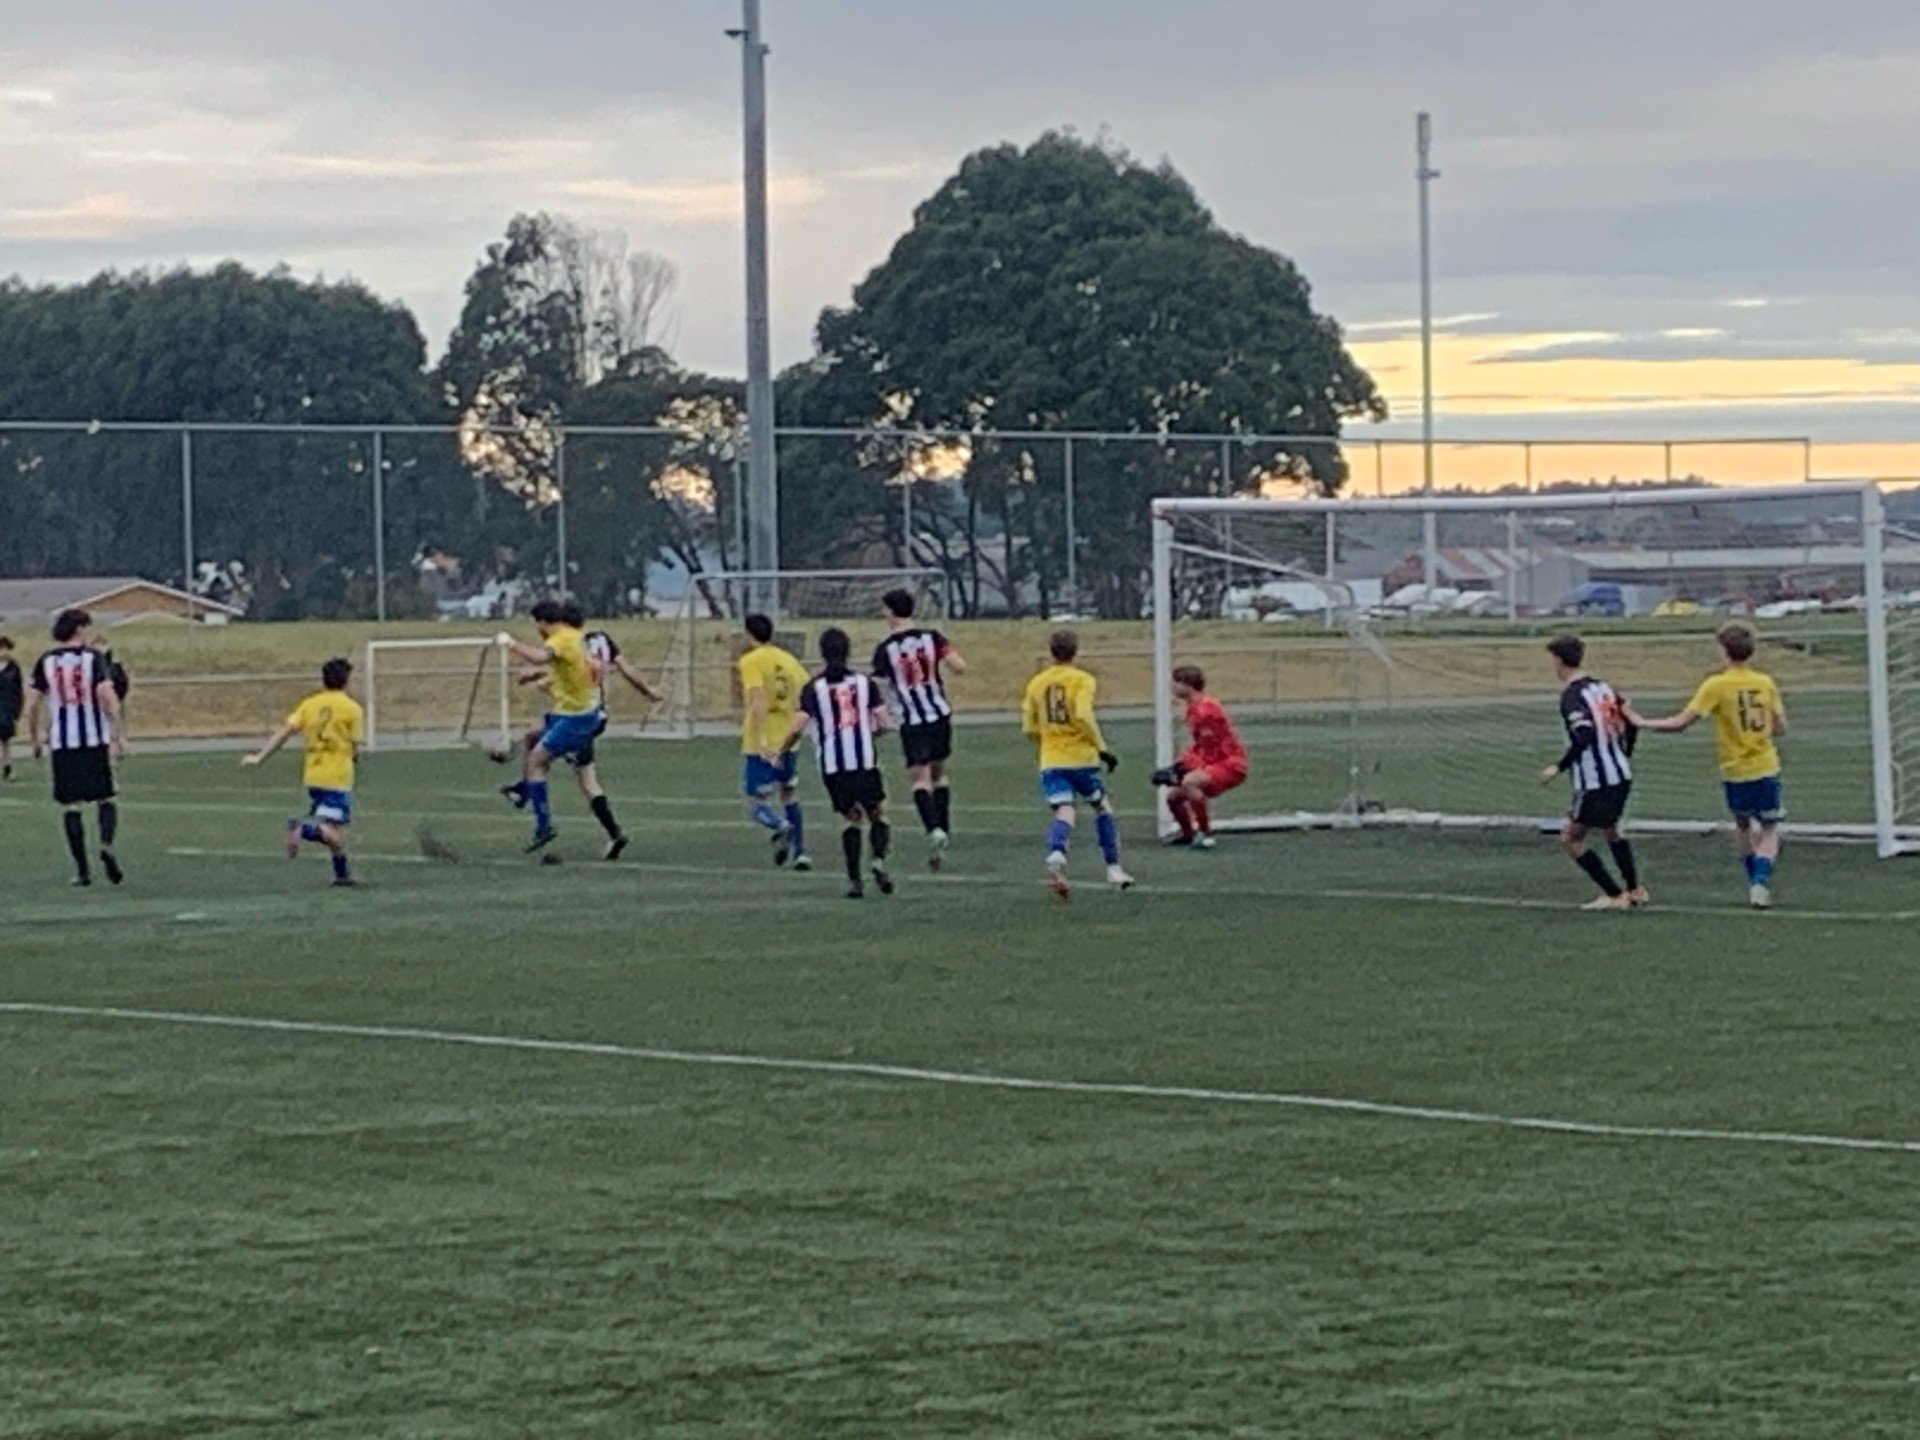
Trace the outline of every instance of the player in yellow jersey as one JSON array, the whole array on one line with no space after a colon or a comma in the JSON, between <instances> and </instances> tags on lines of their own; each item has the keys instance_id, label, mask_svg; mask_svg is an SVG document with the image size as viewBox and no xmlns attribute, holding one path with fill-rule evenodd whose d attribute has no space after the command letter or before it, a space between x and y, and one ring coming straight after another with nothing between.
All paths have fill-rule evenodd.
<instances>
[{"instance_id":1,"label":"player in yellow jersey","mask_svg":"<svg viewBox=\"0 0 1920 1440\"><path fill-rule=\"evenodd\" d=\"M321 843L330 852L335 886L350 887L355 883L350 874L346 846L346 829L350 825L357 752L364 737L364 714L361 706L345 691L353 669L345 658L334 658L321 667L323 689L303 699L259 751L243 757L243 766L258 767L297 734L302 737L305 752L302 778L309 795L308 817L288 821L286 845L289 858L296 858L302 841Z\"/></svg>"},{"instance_id":2,"label":"player in yellow jersey","mask_svg":"<svg viewBox=\"0 0 1920 1440\"><path fill-rule=\"evenodd\" d=\"M744 792L752 819L770 832L775 865L785 865L791 857L795 869L808 870L812 864L805 850L803 816L795 791L796 757L791 749L781 753L797 712L802 690L812 677L793 655L773 643L773 623L767 615L751 614L742 622L750 644L737 661L743 704L742 743ZM765 757L771 753L777 757L771 764ZM775 809L776 797L783 808Z\"/></svg>"},{"instance_id":3,"label":"player in yellow jersey","mask_svg":"<svg viewBox=\"0 0 1920 1440\"><path fill-rule=\"evenodd\" d=\"M1780 850L1779 825L1785 813L1778 739L1786 731L1786 719L1778 686L1773 677L1751 666L1756 647L1754 631L1738 622L1721 628L1716 637L1723 655L1723 667L1707 677L1683 710L1663 719L1647 720L1628 710L1628 720L1651 732L1678 732L1709 716L1715 723L1718 764L1728 806L1735 820L1751 905L1762 910L1771 906L1771 881Z\"/></svg>"},{"instance_id":4,"label":"player in yellow jersey","mask_svg":"<svg viewBox=\"0 0 1920 1440\"><path fill-rule=\"evenodd\" d=\"M1084 800L1094 809L1097 833L1109 883L1124 890L1134 882L1121 865L1118 826L1106 788L1106 776L1118 766L1118 759L1108 748L1095 713L1096 680L1076 663L1079 642L1074 632L1060 629L1050 637L1049 648L1052 663L1029 681L1023 701L1023 729L1038 745L1041 791L1054 816L1048 829L1046 863L1049 885L1062 900L1070 894L1066 877L1067 851L1076 817L1076 800Z\"/></svg>"},{"instance_id":5,"label":"player in yellow jersey","mask_svg":"<svg viewBox=\"0 0 1920 1440\"><path fill-rule=\"evenodd\" d=\"M601 727L598 677L581 628L571 623L568 607L561 601L544 600L532 607L531 616L541 637L540 644L517 641L509 634L501 631L495 642L518 659L542 668L549 701L542 737L525 755L525 796L534 816L534 833L526 849L536 852L555 840L557 833L552 820L547 778L554 761L588 753Z\"/></svg>"}]
</instances>

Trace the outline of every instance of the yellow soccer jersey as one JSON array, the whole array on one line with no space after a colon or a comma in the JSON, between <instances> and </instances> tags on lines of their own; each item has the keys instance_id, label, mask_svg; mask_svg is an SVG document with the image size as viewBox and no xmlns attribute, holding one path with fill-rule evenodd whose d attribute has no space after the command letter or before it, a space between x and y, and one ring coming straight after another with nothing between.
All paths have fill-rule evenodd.
<instances>
[{"instance_id":1,"label":"yellow soccer jersey","mask_svg":"<svg viewBox=\"0 0 1920 1440\"><path fill-rule=\"evenodd\" d=\"M553 657L548 667L549 677L546 683L552 713L560 715L589 714L598 708L598 689L594 665L581 630L568 626L560 626L551 631L542 641Z\"/></svg>"},{"instance_id":2,"label":"yellow soccer jersey","mask_svg":"<svg viewBox=\"0 0 1920 1440\"><path fill-rule=\"evenodd\" d=\"M356 748L364 739L364 714L361 706L344 691L324 690L305 697L288 717L286 723L300 731L304 746L303 783L310 788L349 792L354 786Z\"/></svg>"},{"instance_id":3,"label":"yellow soccer jersey","mask_svg":"<svg viewBox=\"0 0 1920 1440\"><path fill-rule=\"evenodd\" d=\"M1724 780L1737 782L1768 778L1781 772L1781 762L1774 738L1776 718L1783 714L1778 686L1772 677L1744 665L1729 668L1706 677L1687 707L1688 712L1715 721L1719 770Z\"/></svg>"},{"instance_id":4,"label":"yellow soccer jersey","mask_svg":"<svg viewBox=\"0 0 1920 1440\"><path fill-rule=\"evenodd\" d=\"M795 657L778 646L766 644L756 646L742 654L737 662L744 704L751 691L761 688L766 694L765 720L756 728L750 710L742 717L742 750L743 754L757 754L778 749L783 745L793 720L802 690L809 680L808 673Z\"/></svg>"},{"instance_id":5,"label":"yellow soccer jersey","mask_svg":"<svg viewBox=\"0 0 1920 1440\"><path fill-rule=\"evenodd\" d=\"M1096 681L1090 673L1073 665L1053 664L1033 677L1026 689L1023 705L1023 726L1027 735L1038 742L1040 769L1067 769L1092 767L1099 763L1100 752L1107 748L1094 711Z\"/></svg>"}]
</instances>

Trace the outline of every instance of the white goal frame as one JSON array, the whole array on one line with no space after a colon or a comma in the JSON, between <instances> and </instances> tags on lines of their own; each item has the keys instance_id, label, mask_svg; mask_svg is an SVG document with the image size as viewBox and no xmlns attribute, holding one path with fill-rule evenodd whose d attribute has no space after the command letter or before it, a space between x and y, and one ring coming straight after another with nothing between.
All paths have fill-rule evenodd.
<instances>
[{"instance_id":1,"label":"white goal frame","mask_svg":"<svg viewBox=\"0 0 1920 1440\"><path fill-rule=\"evenodd\" d=\"M1432 517L1449 513L1475 513L1516 516L1527 512L1688 505L1780 497L1852 497L1860 507L1873 822L1866 825L1788 825L1790 832L1872 841L1881 857L1920 851L1920 827L1902 824L1897 811L1892 698L1889 680L1888 603L1885 574L1887 528L1883 495L1874 481L1850 481L1733 488L1685 488L1493 496L1421 495L1397 498L1159 498L1151 501L1154 734L1156 764L1169 766L1176 757L1176 720L1171 692L1174 634L1174 571L1177 521L1183 516L1313 516L1327 526L1327 554L1333 555L1339 516L1373 512ZM1309 813L1249 817L1228 823L1236 829L1279 829L1401 823L1437 826L1539 826L1540 816L1420 814L1394 816ZM1635 822L1640 829L1709 830L1712 823ZM1328 595L1328 623L1341 603L1339 583L1322 578L1317 581ZM1173 828L1163 803L1159 814L1162 834ZM1259 560L1249 555L1244 562L1257 569Z\"/></svg>"},{"instance_id":2,"label":"white goal frame","mask_svg":"<svg viewBox=\"0 0 1920 1440\"><path fill-rule=\"evenodd\" d=\"M496 644L496 631L482 636L441 637L416 639L367 640L363 680L366 703L366 748L370 753L381 748L379 679L382 672L380 657L398 652L466 650L485 681L486 673L481 664L483 649L493 652L492 677L495 694L486 700L486 708L494 712L499 747L511 748L513 733L511 706L513 683L510 652ZM441 748L451 748L461 743L455 730Z\"/></svg>"}]
</instances>

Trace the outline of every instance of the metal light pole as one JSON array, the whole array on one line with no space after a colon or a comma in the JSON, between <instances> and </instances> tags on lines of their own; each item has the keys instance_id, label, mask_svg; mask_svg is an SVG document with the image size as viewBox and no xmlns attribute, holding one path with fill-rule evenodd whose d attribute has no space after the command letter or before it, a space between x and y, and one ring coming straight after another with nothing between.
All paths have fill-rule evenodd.
<instances>
[{"instance_id":1,"label":"metal light pole","mask_svg":"<svg viewBox=\"0 0 1920 1440\"><path fill-rule=\"evenodd\" d=\"M768 49L761 39L760 0L742 0L742 26L728 33L741 41L742 63L747 394L748 428L748 569L764 573L779 569L777 456L770 348L765 64ZM778 584L770 578L755 583L754 609L771 612L777 600Z\"/></svg>"},{"instance_id":2,"label":"metal light pole","mask_svg":"<svg viewBox=\"0 0 1920 1440\"><path fill-rule=\"evenodd\" d=\"M1430 496L1435 488L1433 441L1431 248L1429 186L1441 173L1431 167L1431 118L1428 112L1419 112L1416 124L1420 278L1423 489ZM1430 601L1437 580L1438 562L1437 517L1430 508L1424 518L1424 581Z\"/></svg>"}]
</instances>

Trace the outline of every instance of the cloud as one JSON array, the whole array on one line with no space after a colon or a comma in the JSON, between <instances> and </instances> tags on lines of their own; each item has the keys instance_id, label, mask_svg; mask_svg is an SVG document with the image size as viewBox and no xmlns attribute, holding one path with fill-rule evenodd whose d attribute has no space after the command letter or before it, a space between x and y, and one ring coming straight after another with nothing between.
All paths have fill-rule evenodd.
<instances>
[{"instance_id":1,"label":"cloud","mask_svg":"<svg viewBox=\"0 0 1920 1440\"><path fill-rule=\"evenodd\" d=\"M146 209L128 195L106 192L84 194L69 202L48 207L24 207L0 210L0 226L7 235L33 240L94 240L110 237L138 224L162 218L163 212Z\"/></svg>"}]
</instances>

